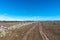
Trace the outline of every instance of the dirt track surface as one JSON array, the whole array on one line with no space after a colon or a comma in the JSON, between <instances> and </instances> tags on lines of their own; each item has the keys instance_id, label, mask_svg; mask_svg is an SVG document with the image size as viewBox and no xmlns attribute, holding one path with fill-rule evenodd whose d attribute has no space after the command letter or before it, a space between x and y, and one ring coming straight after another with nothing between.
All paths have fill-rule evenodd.
<instances>
[{"instance_id":1,"label":"dirt track surface","mask_svg":"<svg viewBox=\"0 0 60 40\"><path fill-rule=\"evenodd\" d=\"M42 38L39 32L39 28L38 23L28 23L30 24L25 25L27 24L23 25L22 26L22 27L14 29L14 30L9 31L9 33L7 33L5 37L1 37L0 40L42 40ZM19 26L20 26L20 25L19 24Z\"/></svg>"},{"instance_id":2,"label":"dirt track surface","mask_svg":"<svg viewBox=\"0 0 60 40\"><path fill-rule=\"evenodd\" d=\"M48 25L48 23L45 23L45 24L44 23L40 23L40 22L33 22L32 23L30 22L31 23L17 24L17 25L12 26L12 30L10 29L10 30L9 29L5 36L2 37L0 37L0 40L59 40L60 37L60 34L59 35L60 32L59 29L60 29L60 27L59 26L60 24L58 25L57 24L54 24L54 25L51 23ZM16 27L14 28L14 27ZM57 26L57 27L56 26ZM10 27L9 28L10 28ZM0 35L1 36L1 35Z\"/></svg>"}]
</instances>

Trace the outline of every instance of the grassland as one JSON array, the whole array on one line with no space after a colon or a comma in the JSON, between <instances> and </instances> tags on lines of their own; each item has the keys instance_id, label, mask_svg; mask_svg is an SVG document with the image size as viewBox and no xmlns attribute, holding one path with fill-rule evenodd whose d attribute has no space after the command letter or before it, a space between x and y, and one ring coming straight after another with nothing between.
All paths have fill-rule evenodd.
<instances>
[{"instance_id":1,"label":"grassland","mask_svg":"<svg viewBox=\"0 0 60 40\"><path fill-rule=\"evenodd\" d=\"M12 28L12 30L9 30L7 29L7 31L6 33L5 36L2 36L0 35L0 40L60 40L60 21L38 21L38 22L33 22L33 21L30 22L30 21L28 21L27 22L25 21L24 23L23 21L0 21L0 27L3 26L3 27L8 27L8 28L13 27L15 25L16 28L15 29ZM27 23L28 25L23 25L23 24L26 24ZM17 24L18 26L16 26ZM20 27L22 25L22 27ZM41 33L41 31L43 32ZM1 31L0 34L1 34ZM21 24L19 25L19 24ZM19 27L17 28L17 27ZM0 29L1 29L1 28ZM48 38L48 39L47 39Z\"/></svg>"}]
</instances>

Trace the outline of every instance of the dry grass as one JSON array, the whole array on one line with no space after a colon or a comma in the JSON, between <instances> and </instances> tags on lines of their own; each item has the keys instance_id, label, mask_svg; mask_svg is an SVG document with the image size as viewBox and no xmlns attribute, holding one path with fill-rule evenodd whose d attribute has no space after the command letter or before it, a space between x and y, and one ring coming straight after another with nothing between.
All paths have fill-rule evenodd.
<instances>
[{"instance_id":1,"label":"dry grass","mask_svg":"<svg viewBox=\"0 0 60 40\"><path fill-rule=\"evenodd\" d=\"M60 22L55 22L57 21L53 22L54 21L50 22L43 22L42 24L43 30L50 40L60 40Z\"/></svg>"},{"instance_id":2,"label":"dry grass","mask_svg":"<svg viewBox=\"0 0 60 40\"><path fill-rule=\"evenodd\" d=\"M60 22L56 21L49 21L51 22L47 21L49 22L45 21L47 22L38 22L42 25L43 31L47 36L50 40L60 40ZM25 36L26 32L28 32L30 28L34 27L36 24L39 24L37 23L31 23L33 24L26 25L21 27L17 29L17 28L13 30L9 30L6 32L6 36L0 37L0 40L23 40L21 39ZM29 33L27 40L42 40L42 38L39 32L39 25L37 25L36 28L31 31L31 33ZM15 25L21 23L26 23L24 22L0 22L0 27L2 25L7 27ZM27 23L28 23L28 22L27 21ZM0 34L0 36L1 36L1 35Z\"/></svg>"},{"instance_id":3,"label":"dry grass","mask_svg":"<svg viewBox=\"0 0 60 40\"><path fill-rule=\"evenodd\" d=\"M32 24L29 25L20 27L19 29L12 30L8 31L10 32L6 34L6 36L1 38L1 40L8 40L6 39L13 40L21 40L26 32L32 27L35 25L30 25Z\"/></svg>"}]
</instances>

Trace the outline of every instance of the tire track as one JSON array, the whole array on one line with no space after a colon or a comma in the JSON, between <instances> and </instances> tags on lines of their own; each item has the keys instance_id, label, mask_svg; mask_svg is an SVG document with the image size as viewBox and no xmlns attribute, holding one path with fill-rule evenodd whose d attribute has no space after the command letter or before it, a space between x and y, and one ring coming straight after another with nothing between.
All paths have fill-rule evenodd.
<instances>
[{"instance_id":1,"label":"tire track","mask_svg":"<svg viewBox=\"0 0 60 40\"><path fill-rule=\"evenodd\" d=\"M26 40L42 40L41 33L40 35L39 29L39 25L37 23L37 25L29 34L27 38L29 38Z\"/></svg>"},{"instance_id":2,"label":"tire track","mask_svg":"<svg viewBox=\"0 0 60 40\"><path fill-rule=\"evenodd\" d=\"M16 29L18 25L18 28L24 26L32 24L33 23L25 23L21 25L20 24L16 25L14 25L15 28L14 29L12 27L11 31L13 29L13 30ZM17 33L13 34L15 33L11 34L13 36L9 36L12 37L7 40L11 40L16 34ZM16 32L16 31L15 30L15 32Z\"/></svg>"},{"instance_id":3,"label":"tire track","mask_svg":"<svg viewBox=\"0 0 60 40\"><path fill-rule=\"evenodd\" d=\"M35 25L31 28L29 29L27 33L26 33L22 39L23 40L27 40L27 38L30 33L34 28L35 30L35 28L37 24Z\"/></svg>"},{"instance_id":4,"label":"tire track","mask_svg":"<svg viewBox=\"0 0 60 40\"><path fill-rule=\"evenodd\" d=\"M43 24L39 23L39 31L43 39L44 40L49 40L49 39L46 35L42 30L43 30L42 25Z\"/></svg>"}]
</instances>

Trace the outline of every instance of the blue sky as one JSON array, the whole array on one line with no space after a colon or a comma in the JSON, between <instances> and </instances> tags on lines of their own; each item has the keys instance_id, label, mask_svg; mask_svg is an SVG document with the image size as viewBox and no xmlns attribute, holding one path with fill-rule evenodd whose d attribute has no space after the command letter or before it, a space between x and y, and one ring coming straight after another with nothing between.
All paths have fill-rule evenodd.
<instances>
[{"instance_id":1,"label":"blue sky","mask_svg":"<svg viewBox=\"0 0 60 40\"><path fill-rule=\"evenodd\" d=\"M0 20L32 20L30 19L35 20L60 20L59 18L60 16L60 0L0 0Z\"/></svg>"}]
</instances>

